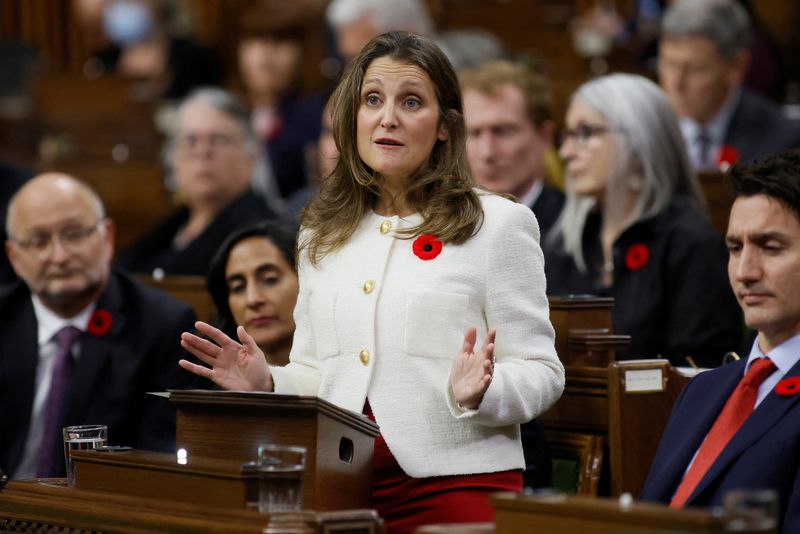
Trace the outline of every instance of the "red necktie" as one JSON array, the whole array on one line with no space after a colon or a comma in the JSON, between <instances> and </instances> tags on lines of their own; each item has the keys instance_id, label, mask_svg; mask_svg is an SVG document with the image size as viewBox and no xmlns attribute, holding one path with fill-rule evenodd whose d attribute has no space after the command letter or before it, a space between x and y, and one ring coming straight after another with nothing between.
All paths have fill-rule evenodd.
<instances>
[{"instance_id":1,"label":"red necktie","mask_svg":"<svg viewBox=\"0 0 800 534\"><path fill-rule=\"evenodd\" d=\"M759 386L776 368L773 362L767 358L760 358L754 361L727 401L711 429L702 443L694 461L678 487L670 503L670 507L677 508L683 507L686 501L691 495L708 470L736 432L753 411Z\"/></svg>"},{"instance_id":2,"label":"red necktie","mask_svg":"<svg viewBox=\"0 0 800 534\"><path fill-rule=\"evenodd\" d=\"M61 420L67 399L72 359L71 354L71 348L81 332L77 327L67 326L58 331L54 336L57 346L57 353L52 371L50 388L45 405L44 418L44 430L39 449L37 468L37 478L53 476L58 470L54 467L56 458L52 455L56 449L56 444L61 442Z\"/></svg>"}]
</instances>

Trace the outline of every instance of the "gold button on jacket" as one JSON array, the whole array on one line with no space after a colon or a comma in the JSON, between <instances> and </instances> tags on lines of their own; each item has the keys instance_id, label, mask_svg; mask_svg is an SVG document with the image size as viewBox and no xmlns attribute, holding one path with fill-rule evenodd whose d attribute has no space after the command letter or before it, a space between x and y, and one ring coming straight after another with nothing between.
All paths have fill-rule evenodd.
<instances>
[{"instance_id":1,"label":"gold button on jacket","mask_svg":"<svg viewBox=\"0 0 800 534\"><path fill-rule=\"evenodd\" d=\"M384 220L381 224L380 226L380 230L381 234L385 235L386 234L390 231L392 227L392 223L388 220Z\"/></svg>"},{"instance_id":2,"label":"gold button on jacket","mask_svg":"<svg viewBox=\"0 0 800 534\"><path fill-rule=\"evenodd\" d=\"M368 280L364 283L363 288L363 292L366 294L370 294L374 288L375 284L375 280Z\"/></svg>"},{"instance_id":3,"label":"gold button on jacket","mask_svg":"<svg viewBox=\"0 0 800 534\"><path fill-rule=\"evenodd\" d=\"M364 349L364 350L360 351L359 355L361 363L364 365L368 365L370 358L370 354L368 350Z\"/></svg>"}]
</instances>

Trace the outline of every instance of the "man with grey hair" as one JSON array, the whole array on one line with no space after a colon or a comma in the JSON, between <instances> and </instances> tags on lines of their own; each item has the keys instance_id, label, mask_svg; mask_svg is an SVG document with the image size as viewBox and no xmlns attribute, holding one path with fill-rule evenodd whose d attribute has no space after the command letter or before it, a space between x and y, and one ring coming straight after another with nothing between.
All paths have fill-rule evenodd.
<instances>
[{"instance_id":1,"label":"man with grey hair","mask_svg":"<svg viewBox=\"0 0 800 534\"><path fill-rule=\"evenodd\" d=\"M749 18L743 7L733 0L680 0L668 8L662 22L662 34L659 51L659 80L672 105L681 119L681 127L693 167L700 171L717 170L722 153L725 159L748 163L800 144L800 126L783 117L778 106L741 86L750 61L749 47L751 35Z\"/></svg>"},{"instance_id":2,"label":"man with grey hair","mask_svg":"<svg viewBox=\"0 0 800 534\"><path fill-rule=\"evenodd\" d=\"M401 30L432 38L434 31L434 25L422 0L331 0L326 12L327 19L335 31L337 48L345 61L349 61L358 54L365 44L377 35L393 30Z\"/></svg>"},{"instance_id":3,"label":"man with grey hair","mask_svg":"<svg viewBox=\"0 0 800 534\"><path fill-rule=\"evenodd\" d=\"M100 198L88 186L65 174L48 173L32 178L10 200L6 222L7 239L5 245L7 256L20 281L0 289L0 429L0 464L14 478L62 476L65 471L61 428L68 425L107 424L110 443L166 452L174 449L175 413L164 399L151 396L145 392L201 386L195 379L182 372L176 362L183 356L178 344L180 332L193 327L194 315L188 306L110 269L114 243L114 225L106 216Z\"/></svg>"}]
</instances>

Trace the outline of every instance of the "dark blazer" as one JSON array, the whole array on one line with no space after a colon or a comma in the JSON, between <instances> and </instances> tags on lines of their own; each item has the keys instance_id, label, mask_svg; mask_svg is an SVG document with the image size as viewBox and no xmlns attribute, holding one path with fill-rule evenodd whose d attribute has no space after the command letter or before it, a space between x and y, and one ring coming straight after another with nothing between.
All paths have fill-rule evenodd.
<instances>
[{"instance_id":1,"label":"dark blazer","mask_svg":"<svg viewBox=\"0 0 800 534\"><path fill-rule=\"evenodd\" d=\"M800 146L800 123L784 117L779 107L764 97L743 87L741 98L732 116L726 135L725 143L733 146L738 150L740 158L739 162L744 164L763 159L785 149Z\"/></svg>"},{"instance_id":2,"label":"dark blazer","mask_svg":"<svg viewBox=\"0 0 800 534\"><path fill-rule=\"evenodd\" d=\"M176 362L186 354L179 345L181 332L193 329L194 315L188 306L159 291L142 285L125 275L113 273L97 307L111 312L112 322L110 331L101 337L83 333L79 339L81 346L80 355L74 363L70 385L70 395L62 426L81 424L107 424L109 444L168 452L174 450L175 432L174 408L164 398L148 396L145 392L208 386L206 382L180 368ZM0 466L12 476L22 458L34 397L38 351L36 318L27 286L20 282L2 289L0 296L0 429ZM58 452L53 457L63 459L63 443L52 443Z\"/></svg>"},{"instance_id":3,"label":"dark blazer","mask_svg":"<svg viewBox=\"0 0 800 534\"><path fill-rule=\"evenodd\" d=\"M158 224L118 257L117 266L132 272L152 273L155 268L162 268L167 275L195 275L204 276L214 255L226 238L235 230L266 219L274 218L274 214L269 209L261 197L251 192L247 192L235 200L220 212L210 225L184 249L176 250L173 246L174 239L181 227L188 221L189 211L184 206Z\"/></svg>"},{"instance_id":4,"label":"dark blazer","mask_svg":"<svg viewBox=\"0 0 800 534\"><path fill-rule=\"evenodd\" d=\"M543 241L545 237L556 221L562 210L565 201L565 197L563 193L549 184L545 183L539 195L534 203L530 206L534 213L539 224L540 232L540 241Z\"/></svg>"},{"instance_id":5,"label":"dark blazer","mask_svg":"<svg viewBox=\"0 0 800 534\"><path fill-rule=\"evenodd\" d=\"M765 398L730 441L687 501L687 506L721 506L725 494L730 490L744 488L771 488L779 492L782 533L800 533L800 402L800 395L780 396L773 391ZM678 486L690 461L713 424L728 398L742 377L746 360L699 374L684 388L673 409L641 496L643 500L668 503ZM783 377L800 376L800 362Z\"/></svg>"},{"instance_id":6,"label":"dark blazer","mask_svg":"<svg viewBox=\"0 0 800 534\"><path fill-rule=\"evenodd\" d=\"M613 245L614 283L609 289L601 285L601 278L603 258L599 236L601 222L599 213L590 214L584 229L583 250L588 272L579 271L573 259L564 252L560 244L547 240L543 242L548 295L587 294L613 297L612 321L615 333L631 335L629 351L616 354L619 359L665 357L675 365L686 365L685 356L690 355L700 366L715 367L720 365L725 352L741 350L741 312L729 284L727 273L727 253L723 238L716 233L708 221L681 199L675 199L664 212L651 219L640 222L627 229ZM631 253L644 245L649 257L640 263L632 260Z\"/></svg>"}]
</instances>

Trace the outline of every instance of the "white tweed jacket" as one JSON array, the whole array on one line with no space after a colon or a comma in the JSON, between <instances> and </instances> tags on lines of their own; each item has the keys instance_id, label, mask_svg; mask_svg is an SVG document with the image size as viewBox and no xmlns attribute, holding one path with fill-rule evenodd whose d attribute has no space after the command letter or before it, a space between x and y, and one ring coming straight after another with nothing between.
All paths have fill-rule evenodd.
<instances>
[{"instance_id":1,"label":"white tweed jacket","mask_svg":"<svg viewBox=\"0 0 800 534\"><path fill-rule=\"evenodd\" d=\"M530 209L495 195L480 193L485 217L479 232L462 245L445 244L437 257L425 261L413 254L413 239L396 238L393 230L421 223L421 216L386 217L368 213L346 245L326 256L313 268L304 252L299 260L300 291L294 314L297 327L288 366L272 368L276 392L318 396L346 409L361 412L367 397L389 448L406 474L415 477L491 472L525 468L518 426L545 411L560 397L564 386L564 369L554 350L554 331L550 322L538 225ZM477 326L479 348L489 328L497 328L494 377L478 409L465 411L457 407L447 384L452 361L460 350L466 328L471 325Z\"/></svg>"}]
</instances>

